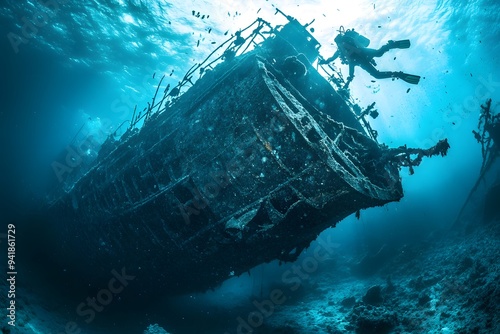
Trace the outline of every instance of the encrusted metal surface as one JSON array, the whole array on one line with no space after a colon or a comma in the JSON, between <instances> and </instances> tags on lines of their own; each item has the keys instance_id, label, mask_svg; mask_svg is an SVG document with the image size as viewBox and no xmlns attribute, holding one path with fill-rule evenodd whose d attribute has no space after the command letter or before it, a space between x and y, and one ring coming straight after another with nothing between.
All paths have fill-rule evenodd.
<instances>
[{"instance_id":1,"label":"encrusted metal surface","mask_svg":"<svg viewBox=\"0 0 500 334\"><path fill-rule=\"evenodd\" d=\"M109 154L101 155L92 168L50 209L57 215L60 226L54 234L64 255L59 260L64 264L78 259L78 267L70 270L86 272L81 278L87 283L97 285L108 276L110 268L126 267L137 276L134 287L146 291L153 286L167 292L202 290L219 284L232 275L238 275L258 264L276 259L293 260L322 231L358 210L400 200L402 193L397 166L393 163L381 161L382 151L378 144L364 134L360 126L350 127L345 124L355 120L348 107L328 83L311 66L308 60L299 54L295 59L307 69L303 75L287 75L284 60L298 51L289 44L289 53L272 56L276 49L272 46L284 42L274 39L266 46L222 64L208 73L164 112L153 116L140 131L128 134ZM332 118L343 113L342 122Z\"/></svg>"}]
</instances>

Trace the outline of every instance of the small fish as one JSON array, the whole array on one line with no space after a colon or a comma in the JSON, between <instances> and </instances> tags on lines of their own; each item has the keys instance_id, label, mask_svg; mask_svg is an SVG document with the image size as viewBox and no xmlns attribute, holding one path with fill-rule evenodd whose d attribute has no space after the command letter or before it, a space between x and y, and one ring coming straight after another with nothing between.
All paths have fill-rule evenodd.
<instances>
[{"instance_id":1,"label":"small fish","mask_svg":"<svg viewBox=\"0 0 500 334\"><path fill-rule=\"evenodd\" d=\"M470 73L470 76L473 77L472 73Z\"/></svg>"},{"instance_id":2,"label":"small fish","mask_svg":"<svg viewBox=\"0 0 500 334\"><path fill-rule=\"evenodd\" d=\"M199 46L200 42L200 40L198 40L197 43L197 48Z\"/></svg>"},{"instance_id":3,"label":"small fish","mask_svg":"<svg viewBox=\"0 0 500 334\"><path fill-rule=\"evenodd\" d=\"M379 25L378 28L381 28L381 25Z\"/></svg>"},{"instance_id":4,"label":"small fish","mask_svg":"<svg viewBox=\"0 0 500 334\"><path fill-rule=\"evenodd\" d=\"M216 42L214 41L212 42L210 43L212 44L216 44Z\"/></svg>"},{"instance_id":5,"label":"small fish","mask_svg":"<svg viewBox=\"0 0 500 334\"><path fill-rule=\"evenodd\" d=\"M373 5L373 9L377 8L376 7L375 2Z\"/></svg>"},{"instance_id":6,"label":"small fish","mask_svg":"<svg viewBox=\"0 0 500 334\"><path fill-rule=\"evenodd\" d=\"M375 80L371 80L372 84L373 83L377 82Z\"/></svg>"},{"instance_id":7,"label":"small fish","mask_svg":"<svg viewBox=\"0 0 500 334\"><path fill-rule=\"evenodd\" d=\"M206 19L207 17L207 20L210 16L211 15L207 15Z\"/></svg>"},{"instance_id":8,"label":"small fish","mask_svg":"<svg viewBox=\"0 0 500 334\"><path fill-rule=\"evenodd\" d=\"M155 78L156 72L153 73L153 78Z\"/></svg>"},{"instance_id":9,"label":"small fish","mask_svg":"<svg viewBox=\"0 0 500 334\"><path fill-rule=\"evenodd\" d=\"M229 31L226 31L224 34L225 37L227 35Z\"/></svg>"},{"instance_id":10,"label":"small fish","mask_svg":"<svg viewBox=\"0 0 500 334\"><path fill-rule=\"evenodd\" d=\"M410 93L409 92L411 89L412 88L408 88L406 92L406 93Z\"/></svg>"},{"instance_id":11,"label":"small fish","mask_svg":"<svg viewBox=\"0 0 500 334\"><path fill-rule=\"evenodd\" d=\"M195 15L195 11L193 9L192 11L192 15L194 16Z\"/></svg>"},{"instance_id":12,"label":"small fish","mask_svg":"<svg viewBox=\"0 0 500 334\"><path fill-rule=\"evenodd\" d=\"M261 8L259 8L257 12L257 15L261 10Z\"/></svg>"},{"instance_id":13,"label":"small fish","mask_svg":"<svg viewBox=\"0 0 500 334\"><path fill-rule=\"evenodd\" d=\"M208 33L210 34L212 30L212 28L209 28Z\"/></svg>"},{"instance_id":14,"label":"small fish","mask_svg":"<svg viewBox=\"0 0 500 334\"><path fill-rule=\"evenodd\" d=\"M393 60L396 60L396 58L395 56Z\"/></svg>"},{"instance_id":15,"label":"small fish","mask_svg":"<svg viewBox=\"0 0 500 334\"><path fill-rule=\"evenodd\" d=\"M173 68L169 76L172 76L173 72L174 74L174 70Z\"/></svg>"}]
</instances>

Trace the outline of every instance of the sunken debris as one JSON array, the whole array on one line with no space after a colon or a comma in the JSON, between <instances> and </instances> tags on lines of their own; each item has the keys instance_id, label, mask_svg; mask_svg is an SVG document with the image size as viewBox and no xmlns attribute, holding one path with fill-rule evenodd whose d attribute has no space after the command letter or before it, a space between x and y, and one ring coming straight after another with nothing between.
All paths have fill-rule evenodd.
<instances>
[{"instance_id":1,"label":"sunken debris","mask_svg":"<svg viewBox=\"0 0 500 334\"><path fill-rule=\"evenodd\" d=\"M476 192L480 186L485 180L486 176L494 164L496 162L500 152L500 113L494 113L491 109L492 100L488 99L481 107L477 130L472 130L472 133L477 142L481 145L482 161L481 167L478 179L470 191L466 199L459 212L454 224L455 228L464 222L461 221L465 210ZM499 193L499 188L500 184L496 184L490 189L486 199L487 202L490 201L495 203L492 207L498 207L498 197L495 195Z\"/></svg>"}]
</instances>

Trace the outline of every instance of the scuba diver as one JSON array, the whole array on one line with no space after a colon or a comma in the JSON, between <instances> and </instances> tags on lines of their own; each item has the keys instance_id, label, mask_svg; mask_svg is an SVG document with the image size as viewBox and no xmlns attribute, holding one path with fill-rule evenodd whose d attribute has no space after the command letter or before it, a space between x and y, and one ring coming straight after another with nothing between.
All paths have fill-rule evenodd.
<instances>
[{"instance_id":1,"label":"scuba diver","mask_svg":"<svg viewBox=\"0 0 500 334\"><path fill-rule=\"evenodd\" d=\"M410 41L406 40L394 41L390 40L387 44L378 49L367 48L371 40L361 35L353 29L344 30L342 25L338 31L339 33L334 40L336 42L338 49L333 56L325 60L321 59L317 64L327 64L340 57L343 64L349 64L349 74L344 89L348 86L353 79L355 66L359 66L365 70L376 79L391 78L399 78L411 84L419 84L420 76L399 72L383 71L379 71L375 68L376 64L374 57L380 57L388 51L392 49L405 49L410 47Z\"/></svg>"}]
</instances>

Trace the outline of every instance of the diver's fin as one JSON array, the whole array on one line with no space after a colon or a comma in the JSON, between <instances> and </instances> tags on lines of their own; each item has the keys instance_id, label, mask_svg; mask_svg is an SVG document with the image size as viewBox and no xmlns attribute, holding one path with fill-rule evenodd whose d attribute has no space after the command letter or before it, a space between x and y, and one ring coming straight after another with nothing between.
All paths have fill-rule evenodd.
<instances>
[{"instance_id":1,"label":"diver's fin","mask_svg":"<svg viewBox=\"0 0 500 334\"><path fill-rule=\"evenodd\" d=\"M408 83L417 85L419 82L421 77L417 75L414 75L401 72L397 72L397 77Z\"/></svg>"},{"instance_id":2,"label":"diver's fin","mask_svg":"<svg viewBox=\"0 0 500 334\"><path fill-rule=\"evenodd\" d=\"M405 49L410 47L411 45L410 40L406 39L407 40L392 41L392 40L388 42L388 46L392 49L398 48L399 49Z\"/></svg>"}]
</instances>

